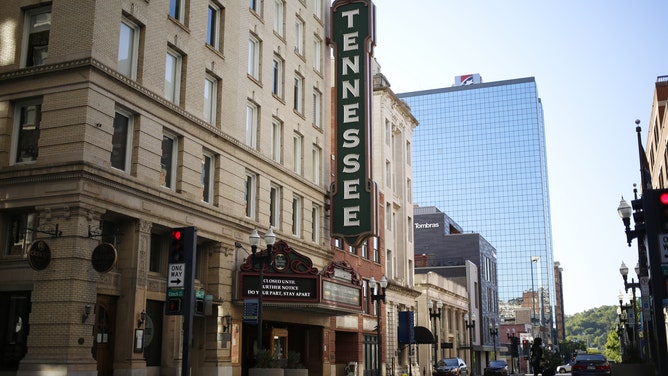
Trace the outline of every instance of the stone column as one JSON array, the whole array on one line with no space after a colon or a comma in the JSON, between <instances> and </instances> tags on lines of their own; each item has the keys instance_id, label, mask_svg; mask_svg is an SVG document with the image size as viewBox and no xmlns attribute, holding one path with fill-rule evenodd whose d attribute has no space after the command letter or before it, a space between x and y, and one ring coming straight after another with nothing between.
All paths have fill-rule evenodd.
<instances>
[{"instance_id":1,"label":"stone column","mask_svg":"<svg viewBox=\"0 0 668 376\"><path fill-rule=\"evenodd\" d=\"M33 271L33 289L31 294L30 333L28 340L28 352L20 364L17 375L97 375L97 364L90 353L93 343L92 326L95 321L94 312L98 274L91 266L91 253L99 241L88 237L88 228L91 218L99 218L100 213L75 205L37 207L40 227L57 225L62 236L52 238L40 233L36 234L50 247L51 260L45 270ZM90 313L86 316L86 306L90 307Z\"/></svg>"}]
</instances>

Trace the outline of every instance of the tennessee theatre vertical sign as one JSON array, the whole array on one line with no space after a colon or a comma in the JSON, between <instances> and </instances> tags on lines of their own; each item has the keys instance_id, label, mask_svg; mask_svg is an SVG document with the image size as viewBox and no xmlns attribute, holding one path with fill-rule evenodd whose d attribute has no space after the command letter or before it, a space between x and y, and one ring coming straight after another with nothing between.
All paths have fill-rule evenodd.
<instances>
[{"instance_id":1,"label":"tennessee theatre vertical sign","mask_svg":"<svg viewBox=\"0 0 668 376\"><path fill-rule=\"evenodd\" d=\"M375 19L375 9L371 0L336 0L332 5L332 41L335 51L335 67L336 165L336 176L331 191L332 217L332 235L346 240L348 244L359 246L367 237L377 235L377 192L375 184L372 180L371 165L371 112L372 84L370 66L374 41Z\"/></svg>"}]
</instances>

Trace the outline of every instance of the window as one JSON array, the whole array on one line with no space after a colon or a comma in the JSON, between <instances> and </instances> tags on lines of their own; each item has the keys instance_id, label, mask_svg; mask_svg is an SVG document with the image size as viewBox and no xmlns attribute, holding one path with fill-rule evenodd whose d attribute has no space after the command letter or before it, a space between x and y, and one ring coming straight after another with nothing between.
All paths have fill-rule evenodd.
<instances>
[{"instance_id":1,"label":"window","mask_svg":"<svg viewBox=\"0 0 668 376\"><path fill-rule=\"evenodd\" d=\"M203 117L204 121L212 125L216 123L217 106L218 102L217 98L218 86L218 79L209 74L206 74L205 79L204 85L203 108Z\"/></svg>"},{"instance_id":2,"label":"window","mask_svg":"<svg viewBox=\"0 0 668 376\"><path fill-rule=\"evenodd\" d=\"M368 237L363 243L361 247L361 256L365 259L369 259L369 252Z\"/></svg>"},{"instance_id":3,"label":"window","mask_svg":"<svg viewBox=\"0 0 668 376\"><path fill-rule=\"evenodd\" d=\"M161 162L161 186L163 186L174 190L175 188L176 160L178 143L178 139L172 135L163 135Z\"/></svg>"},{"instance_id":4,"label":"window","mask_svg":"<svg viewBox=\"0 0 668 376\"><path fill-rule=\"evenodd\" d=\"M406 196L406 200L410 202L412 202L412 183L411 179L407 179L407 185L406 190L407 188Z\"/></svg>"},{"instance_id":5,"label":"window","mask_svg":"<svg viewBox=\"0 0 668 376\"><path fill-rule=\"evenodd\" d=\"M180 87L182 63L182 56L177 52L171 49L169 49L166 55L165 82L164 92L165 90L165 98L171 102L178 105L180 100Z\"/></svg>"},{"instance_id":6,"label":"window","mask_svg":"<svg viewBox=\"0 0 668 376\"><path fill-rule=\"evenodd\" d=\"M372 237L373 249L373 261L377 263L380 263L380 255L379 242L378 237Z\"/></svg>"},{"instance_id":7,"label":"window","mask_svg":"<svg viewBox=\"0 0 668 376\"><path fill-rule=\"evenodd\" d=\"M354 255L355 253L356 255L356 251L354 247L350 245L348 245L348 251L349 253Z\"/></svg>"},{"instance_id":8,"label":"window","mask_svg":"<svg viewBox=\"0 0 668 376\"><path fill-rule=\"evenodd\" d=\"M201 181L201 201L208 203L212 203L213 195L213 179L214 157L212 153L205 151L202 156L202 160Z\"/></svg>"},{"instance_id":9,"label":"window","mask_svg":"<svg viewBox=\"0 0 668 376\"><path fill-rule=\"evenodd\" d=\"M253 148L257 148L257 139L259 112L259 108L253 103L248 102L247 107L246 130L246 143L249 147Z\"/></svg>"},{"instance_id":10,"label":"window","mask_svg":"<svg viewBox=\"0 0 668 376\"><path fill-rule=\"evenodd\" d=\"M246 217L251 219L255 219L256 215L256 208L257 186L257 175L250 172L246 172L246 179L244 195L245 211Z\"/></svg>"},{"instance_id":11,"label":"window","mask_svg":"<svg viewBox=\"0 0 668 376\"><path fill-rule=\"evenodd\" d=\"M51 6L33 10L26 12L25 18L26 32L26 36L23 43L25 54L23 61L26 67L43 65L45 60L48 56L48 48L51 23Z\"/></svg>"},{"instance_id":12,"label":"window","mask_svg":"<svg viewBox=\"0 0 668 376\"><path fill-rule=\"evenodd\" d=\"M343 250L343 242L341 238L335 238L334 240L334 244L337 249Z\"/></svg>"},{"instance_id":13,"label":"window","mask_svg":"<svg viewBox=\"0 0 668 376\"><path fill-rule=\"evenodd\" d=\"M300 55L304 56L304 46L305 26L304 21L299 18L297 18L295 22L295 52Z\"/></svg>"},{"instance_id":14,"label":"window","mask_svg":"<svg viewBox=\"0 0 668 376\"><path fill-rule=\"evenodd\" d=\"M180 23L184 23L184 15L185 13L184 8L184 4L186 0L170 0L169 12L169 16L180 22Z\"/></svg>"},{"instance_id":15,"label":"window","mask_svg":"<svg viewBox=\"0 0 668 376\"><path fill-rule=\"evenodd\" d=\"M137 73L140 28L138 26L124 17L121 22L120 30L118 56L118 71L122 74L132 79L137 79Z\"/></svg>"},{"instance_id":16,"label":"window","mask_svg":"<svg viewBox=\"0 0 668 376\"><path fill-rule=\"evenodd\" d=\"M275 162L281 163L282 159L281 155L282 153L282 128L283 130L282 122L279 120L274 118L272 121L272 133L271 156L272 160L277 161Z\"/></svg>"},{"instance_id":17,"label":"window","mask_svg":"<svg viewBox=\"0 0 668 376\"><path fill-rule=\"evenodd\" d=\"M215 49L219 49L220 37L221 33L220 30L222 13L220 7L210 1L208 8L207 29L206 40L206 44L214 48Z\"/></svg>"},{"instance_id":18,"label":"window","mask_svg":"<svg viewBox=\"0 0 668 376\"><path fill-rule=\"evenodd\" d=\"M312 0L313 7L313 11L314 15L317 19L322 20L322 11L323 9L322 4L322 0Z\"/></svg>"},{"instance_id":19,"label":"window","mask_svg":"<svg viewBox=\"0 0 668 376\"><path fill-rule=\"evenodd\" d=\"M386 223L386 228L391 231L392 227L392 212L391 203L386 203L385 217Z\"/></svg>"},{"instance_id":20,"label":"window","mask_svg":"<svg viewBox=\"0 0 668 376\"><path fill-rule=\"evenodd\" d=\"M317 72L322 72L322 49L323 43L321 39L317 37L314 39L313 64L314 70Z\"/></svg>"},{"instance_id":21,"label":"window","mask_svg":"<svg viewBox=\"0 0 668 376\"><path fill-rule=\"evenodd\" d=\"M111 166L117 169L128 172L130 168L129 160L130 161L132 138L132 127L134 118L132 114L124 110L117 109L115 115L113 126L112 147L110 158Z\"/></svg>"},{"instance_id":22,"label":"window","mask_svg":"<svg viewBox=\"0 0 668 376\"><path fill-rule=\"evenodd\" d=\"M411 144L408 140L406 143L406 155L407 165L409 165L409 167L412 163L412 151Z\"/></svg>"},{"instance_id":23,"label":"window","mask_svg":"<svg viewBox=\"0 0 668 376\"><path fill-rule=\"evenodd\" d=\"M35 236L34 231L38 226L36 213L29 211L24 211L7 214L0 214L0 225L3 225L2 232L6 235L5 240L4 255L23 255L25 251L33 241Z\"/></svg>"},{"instance_id":24,"label":"window","mask_svg":"<svg viewBox=\"0 0 668 376\"><path fill-rule=\"evenodd\" d=\"M281 200L281 187L276 185L272 184L270 190L270 225L276 229L280 229Z\"/></svg>"},{"instance_id":25,"label":"window","mask_svg":"<svg viewBox=\"0 0 668 376\"><path fill-rule=\"evenodd\" d=\"M299 134L295 133L293 136L293 164L294 172L300 175L302 174L302 166L303 144L303 137Z\"/></svg>"},{"instance_id":26,"label":"window","mask_svg":"<svg viewBox=\"0 0 668 376\"><path fill-rule=\"evenodd\" d=\"M385 123L385 143L389 146L391 142L391 126L390 122L386 120Z\"/></svg>"},{"instance_id":27,"label":"window","mask_svg":"<svg viewBox=\"0 0 668 376\"><path fill-rule=\"evenodd\" d=\"M300 75L296 75L294 81L294 94L293 109L299 113L303 115L303 93L304 89L303 84L303 79Z\"/></svg>"},{"instance_id":28,"label":"window","mask_svg":"<svg viewBox=\"0 0 668 376\"><path fill-rule=\"evenodd\" d=\"M38 154L38 144L40 132L41 108L41 99L36 99L23 102L17 102L15 106L14 119L14 136L13 141L15 144L15 163L30 162L36 161Z\"/></svg>"},{"instance_id":29,"label":"window","mask_svg":"<svg viewBox=\"0 0 668 376\"><path fill-rule=\"evenodd\" d=\"M301 236L302 218L302 202L303 202L302 198L298 196L294 196L292 202L292 235L299 237Z\"/></svg>"},{"instance_id":30,"label":"window","mask_svg":"<svg viewBox=\"0 0 668 376\"><path fill-rule=\"evenodd\" d=\"M321 170L321 149L318 145L313 145L312 154L312 181L316 184L320 184Z\"/></svg>"},{"instance_id":31,"label":"window","mask_svg":"<svg viewBox=\"0 0 668 376\"><path fill-rule=\"evenodd\" d=\"M322 105L322 94L316 89L313 93L313 125L318 128L322 128L322 115L321 111Z\"/></svg>"},{"instance_id":32,"label":"window","mask_svg":"<svg viewBox=\"0 0 668 376\"><path fill-rule=\"evenodd\" d=\"M362 288L363 296L362 305L363 313L368 314L369 312L370 304L371 298L370 300L368 282L366 279L363 279L363 284Z\"/></svg>"},{"instance_id":33,"label":"window","mask_svg":"<svg viewBox=\"0 0 668 376\"><path fill-rule=\"evenodd\" d=\"M257 80L260 80L260 59L261 43L259 39L252 35L249 39L248 65L248 75L249 75Z\"/></svg>"},{"instance_id":34,"label":"window","mask_svg":"<svg viewBox=\"0 0 668 376\"><path fill-rule=\"evenodd\" d=\"M409 242L412 242L413 240L413 230L414 232L413 226L413 222L412 217L408 217L407 230L407 237Z\"/></svg>"},{"instance_id":35,"label":"window","mask_svg":"<svg viewBox=\"0 0 668 376\"><path fill-rule=\"evenodd\" d=\"M284 36L284 29L285 9L285 5L284 0L275 0L274 13L274 18L273 29L275 33L282 37Z\"/></svg>"},{"instance_id":36,"label":"window","mask_svg":"<svg viewBox=\"0 0 668 376\"><path fill-rule=\"evenodd\" d=\"M278 56L274 56L272 68L272 94L280 98L284 97L283 96L283 61Z\"/></svg>"},{"instance_id":37,"label":"window","mask_svg":"<svg viewBox=\"0 0 668 376\"><path fill-rule=\"evenodd\" d=\"M250 4L249 8L259 16L263 15L262 14L262 1L264 0L250 0Z\"/></svg>"},{"instance_id":38,"label":"window","mask_svg":"<svg viewBox=\"0 0 668 376\"><path fill-rule=\"evenodd\" d=\"M392 171L391 162L388 160L386 160L385 167L385 183L387 187L391 187L392 185Z\"/></svg>"},{"instance_id":39,"label":"window","mask_svg":"<svg viewBox=\"0 0 668 376\"><path fill-rule=\"evenodd\" d=\"M311 212L311 240L316 243L319 243L320 235L320 216L321 208L318 204L313 204Z\"/></svg>"}]
</instances>

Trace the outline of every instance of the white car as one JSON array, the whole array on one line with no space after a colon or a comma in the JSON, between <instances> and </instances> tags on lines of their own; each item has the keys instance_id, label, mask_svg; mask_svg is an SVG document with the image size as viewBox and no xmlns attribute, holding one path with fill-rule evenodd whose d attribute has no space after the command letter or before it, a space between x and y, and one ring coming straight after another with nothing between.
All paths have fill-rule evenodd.
<instances>
[{"instance_id":1,"label":"white car","mask_svg":"<svg viewBox=\"0 0 668 376\"><path fill-rule=\"evenodd\" d=\"M567 373L571 372L571 369L573 362L570 362L570 363L563 365L561 365L556 368L556 372L561 373Z\"/></svg>"}]
</instances>

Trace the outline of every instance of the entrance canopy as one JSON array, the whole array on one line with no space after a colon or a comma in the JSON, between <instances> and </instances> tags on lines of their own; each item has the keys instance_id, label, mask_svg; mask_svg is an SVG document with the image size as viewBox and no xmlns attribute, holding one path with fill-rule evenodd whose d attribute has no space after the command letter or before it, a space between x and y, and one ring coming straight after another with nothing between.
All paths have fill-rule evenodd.
<instances>
[{"instance_id":1,"label":"entrance canopy","mask_svg":"<svg viewBox=\"0 0 668 376\"><path fill-rule=\"evenodd\" d=\"M415 326L414 329L414 343L417 344L433 344L435 341L434 337L430 330L422 326Z\"/></svg>"}]
</instances>

